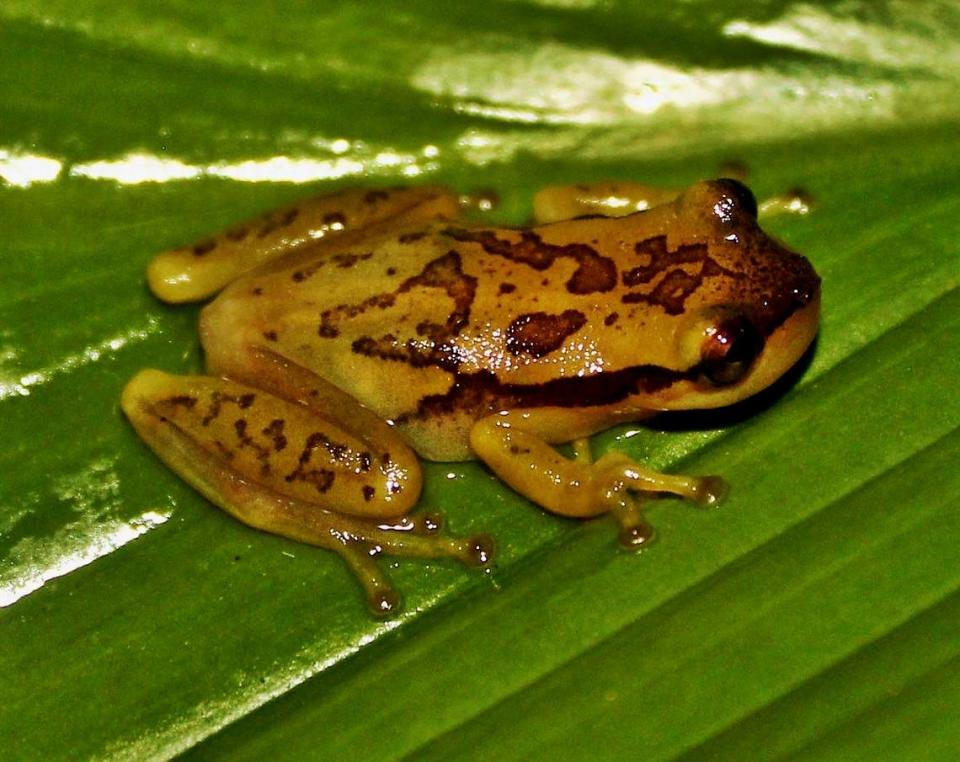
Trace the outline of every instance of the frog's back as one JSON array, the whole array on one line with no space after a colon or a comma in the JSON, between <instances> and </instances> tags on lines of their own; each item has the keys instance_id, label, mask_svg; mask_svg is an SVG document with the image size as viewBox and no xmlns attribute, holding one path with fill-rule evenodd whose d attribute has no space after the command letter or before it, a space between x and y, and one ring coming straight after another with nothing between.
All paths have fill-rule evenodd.
<instances>
[{"instance_id":1,"label":"frog's back","mask_svg":"<svg viewBox=\"0 0 960 762\"><path fill-rule=\"evenodd\" d=\"M449 221L400 231L312 255L304 253L283 266L237 282L218 299L205 318L204 343L222 333L225 322L245 326L244 341L263 344L344 390L383 417L396 422L423 456L444 460L468 457L467 433L473 420L495 410L523 406L620 404L647 383L663 384L664 374L683 372L691 362L677 352L676 331L696 311L718 301L756 299L761 290L773 294L776 280L803 266L760 233L753 220L738 221L740 238L732 241L729 225L687 224L677 204L622 218L574 220L523 230L466 227ZM752 277L765 268L765 282L758 286ZM778 249L775 261L767 257L769 247ZM740 260L740 270L733 271L731 258Z\"/></svg>"}]
</instances>

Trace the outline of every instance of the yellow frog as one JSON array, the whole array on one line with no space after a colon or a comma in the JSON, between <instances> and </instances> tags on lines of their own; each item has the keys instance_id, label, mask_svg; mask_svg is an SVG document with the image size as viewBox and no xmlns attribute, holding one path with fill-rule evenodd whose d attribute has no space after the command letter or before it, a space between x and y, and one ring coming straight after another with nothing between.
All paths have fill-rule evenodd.
<instances>
[{"instance_id":1,"label":"yellow frog","mask_svg":"<svg viewBox=\"0 0 960 762\"><path fill-rule=\"evenodd\" d=\"M437 515L409 515L422 491L418 455L438 462L479 458L510 486L550 512L579 518L611 512L621 524L621 544L641 548L651 535L635 495L671 492L709 505L725 491L720 478L664 475L612 451L593 461L586 437L617 422L642 420L660 411L726 406L769 386L801 357L817 333L820 280L808 261L766 236L758 226L756 199L738 180L699 182L677 196L634 184L546 188L535 197L536 226L517 229L472 226L458 220L458 198L443 188L350 191L306 200L154 259L147 274L151 290L168 303L200 300L221 292L202 312L200 329L209 375L183 377L144 369L124 389L121 406L140 435L166 463L210 500L250 526L337 551L356 573L376 614L398 610L399 597L377 564L378 554L453 558L485 566L493 553L489 536L454 538L441 533ZM596 216L597 198L625 199ZM563 457L551 445L573 441L573 458Z\"/></svg>"}]
</instances>

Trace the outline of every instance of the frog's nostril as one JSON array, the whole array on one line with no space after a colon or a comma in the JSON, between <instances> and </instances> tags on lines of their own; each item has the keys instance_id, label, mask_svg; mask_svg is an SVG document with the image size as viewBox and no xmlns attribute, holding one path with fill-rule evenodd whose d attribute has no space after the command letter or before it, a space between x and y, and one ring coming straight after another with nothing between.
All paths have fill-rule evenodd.
<instances>
[{"instance_id":1,"label":"frog's nostril","mask_svg":"<svg viewBox=\"0 0 960 762\"><path fill-rule=\"evenodd\" d=\"M764 342L762 337L750 320L743 316L735 316L727 319L709 329L701 351L701 367L703 376L714 385L728 385L736 382L746 374L763 348Z\"/></svg>"}]
</instances>

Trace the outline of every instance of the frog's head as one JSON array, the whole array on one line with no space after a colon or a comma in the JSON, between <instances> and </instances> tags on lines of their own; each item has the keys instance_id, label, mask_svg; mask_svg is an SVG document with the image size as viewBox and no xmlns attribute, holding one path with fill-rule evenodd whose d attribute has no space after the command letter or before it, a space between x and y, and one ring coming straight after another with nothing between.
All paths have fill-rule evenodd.
<instances>
[{"instance_id":1,"label":"frog's head","mask_svg":"<svg viewBox=\"0 0 960 762\"><path fill-rule=\"evenodd\" d=\"M676 241L671 247L677 258L677 273L685 272L682 261L694 259L693 250L699 250L699 285L685 294L681 311L675 317L673 337L683 377L654 395L661 410L721 407L751 396L774 382L799 360L816 336L819 320L820 278L807 260L766 235L757 224L757 205L752 192L737 180L723 179L695 184L678 198L673 209ZM685 279L678 273L678 285Z\"/></svg>"}]
</instances>

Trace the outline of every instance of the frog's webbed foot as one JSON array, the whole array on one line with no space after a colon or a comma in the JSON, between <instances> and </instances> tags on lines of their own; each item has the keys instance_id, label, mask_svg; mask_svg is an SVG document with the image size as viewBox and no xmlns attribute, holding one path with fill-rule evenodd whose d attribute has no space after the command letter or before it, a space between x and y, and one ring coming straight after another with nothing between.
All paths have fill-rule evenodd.
<instances>
[{"instance_id":1,"label":"frog's webbed foot","mask_svg":"<svg viewBox=\"0 0 960 762\"><path fill-rule=\"evenodd\" d=\"M406 516L420 498L421 478L417 457L387 426L358 434L302 405L246 385L207 376L179 377L148 369L135 376L124 390L121 405L142 439L177 473L212 502L250 526L337 552L345 559L365 589L371 608L381 616L397 611L401 599L377 564L380 554L426 558L450 557L471 566L483 566L492 559L492 542L484 535L460 538L443 535L437 515Z\"/></svg>"},{"instance_id":2,"label":"frog's webbed foot","mask_svg":"<svg viewBox=\"0 0 960 762\"><path fill-rule=\"evenodd\" d=\"M638 463L621 453L608 452L594 462L586 439L574 440L575 458L569 459L557 452L548 442L559 441L552 435L568 426L570 431L586 430L578 427L579 411L538 409L490 416L477 422L471 431L471 447L495 473L517 491L553 513L571 517L585 518L610 513L620 525L619 542L625 548L640 549L647 546L653 537L653 529L644 519L642 509L645 498L664 493L675 494L707 507L720 501L727 491L726 483L718 476L692 476L663 474Z\"/></svg>"}]
</instances>

